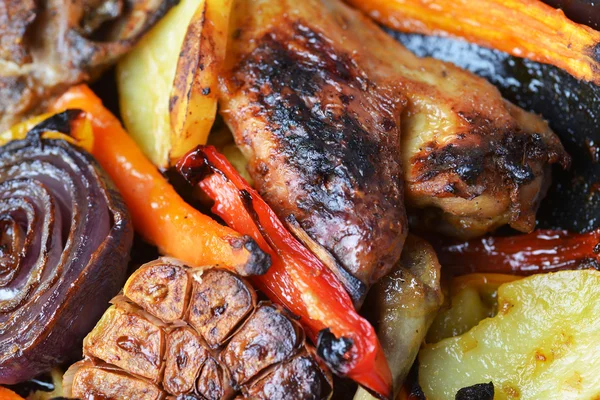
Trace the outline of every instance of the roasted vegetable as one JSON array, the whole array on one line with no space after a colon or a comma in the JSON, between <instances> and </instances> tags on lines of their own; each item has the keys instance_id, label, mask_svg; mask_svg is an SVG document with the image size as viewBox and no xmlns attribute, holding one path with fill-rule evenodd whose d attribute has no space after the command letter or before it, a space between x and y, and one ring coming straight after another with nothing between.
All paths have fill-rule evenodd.
<instances>
[{"instance_id":1,"label":"roasted vegetable","mask_svg":"<svg viewBox=\"0 0 600 400\"><path fill-rule=\"evenodd\" d=\"M272 300L282 304L299 317L313 343L317 343L317 353L333 371L340 375L347 376L383 398L391 398L391 378L389 368L373 327L357 313L347 292L329 268L318 258L289 233L283 224L256 191L248 185L223 156L210 146L201 146L180 160L178 168L182 175L192 184L197 184L215 203L212 210L230 226L253 237L265 252L270 254L273 264L266 274L254 279L255 284ZM286 221L300 233L296 222L291 218ZM328 254L321 250L323 260Z\"/></svg>"},{"instance_id":2,"label":"roasted vegetable","mask_svg":"<svg viewBox=\"0 0 600 400\"><path fill-rule=\"evenodd\" d=\"M166 168L191 149L200 144L205 144L216 116L218 87L217 78L224 60L231 0L183 0L162 19L118 65L117 73L121 110L125 126L147 156L159 167ZM148 84L148 76L152 76L152 84Z\"/></svg>"},{"instance_id":3,"label":"roasted vegetable","mask_svg":"<svg viewBox=\"0 0 600 400\"><path fill-rule=\"evenodd\" d=\"M440 266L433 248L424 240L409 234L399 263L390 273L373 286L363 308L375 327L393 376L394 398L397 396L411 368L427 332L443 300L440 284ZM353 400L368 400L374 398L361 387Z\"/></svg>"},{"instance_id":4,"label":"roasted vegetable","mask_svg":"<svg viewBox=\"0 0 600 400\"><path fill-rule=\"evenodd\" d=\"M579 234L572 233L562 230L539 230L530 234L513 236L497 237L491 236L464 242L440 241L436 247L438 254L443 265L456 275L478 272L510 273L524 275L568 269L600 268L600 230Z\"/></svg>"},{"instance_id":5,"label":"roasted vegetable","mask_svg":"<svg viewBox=\"0 0 600 400\"><path fill-rule=\"evenodd\" d=\"M505 283L520 279L520 276L490 273L483 274L476 273L452 278L449 294L444 304L431 325L426 337L427 342L434 343L446 338L463 334L475 326L482 320L495 315L497 308L497 291L499 286Z\"/></svg>"},{"instance_id":6,"label":"roasted vegetable","mask_svg":"<svg viewBox=\"0 0 600 400\"><path fill-rule=\"evenodd\" d=\"M331 375L318 364L311 348L304 343L304 333L298 323L281 309L269 302L257 302L256 293L245 280L226 270L206 267L190 268L175 260L164 258L144 265L129 278L124 289L124 296L115 298L111 307L85 339L83 349L85 360L72 366L65 376L65 395L82 399L113 398L161 399L167 395L206 399L229 399L240 393L241 398L256 399L328 399L332 392Z\"/></svg>"},{"instance_id":7,"label":"roasted vegetable","mask_svg":"<svg viewBox=\"0 0 600 400\"><path fill-rule=\"evenodd\" d=\"M49 99L65 91L69 86L96 78L100 73L115 62L134 45L141 36L174 4L175 0L83 0L73 1L51 0L40 2L29 0L3 0L0 13L0 26L2 30L0 37L0 131L4 130L27 115L41 111Z\"/></svg>"},{"instance_id":8,"label":"roasted vegetable","mask_svg":"<svg viewBox=\"0 0 600 400\"><path fill-rule=\"evenodd\" d=\"M600 386L600 356L597 351L600 338L600 271L563 271L546 274L540 274L502 285L498 291L498 313L495 317L483 320L474 328L463 335L443 340L438 343L424 346L419 355L419 381L428 400L454 398L459 389L477 384L493 382L496 399L530 399L571 398L584 399L597 397Z\"/></svg>"},{"instance_id":9,"label":"roasted vegetable","mask_svg":"<svg viewBox=\"0 0 600 400\"><path fill-rule=\"evenodd\" d=\"M124 204L114 185L89 154L63 140L43 138L47 131L67 133L78 128L74 119L81 113L75 109L46 118L31 129L25 139L12 141L0 149L0 383L11 384L31 378L78 354L78 348L84 336L106 309L105 303L118 292L125 279L133 233L130 220Z\"/></svg>"},{"instance_id":10,"label":"roasted vegetable","mask_svg":"<svg viewBox=\"0 0 600 400\"><path fill-rule=\"evenodd\" d=\"M104 108L100 100L85 85L72 88L56 101L52 108L59 110L70 108L78 108L84 110L92 123L94 134L92 154L114 180L131 212L135 229L149 242L157 246L162 253L177 257L193 265L218 265L228 268L232 268L243 275L264 273L269 265L269 258L250 237L241 235L201 213L185 202L138 148L135 143L126 133L117 119Z\"/></svg>"},{"instance_id":11,"label":"roasted vegetable","mask_svg":"<svg viewBox=\"0 0 600 400\"><path fill-rule=\"evenodd\" d=\"M457 1L449 0L438 1L431 3L421 0L366 0L345 0L362 10L384 25L396 30L426 34L459 36L477 44L505 51L515 56L528 58L538 62L551 64L564 69L577 78L600 84L600 33L586 26L577 24L566 18L563 12L545 4L538 0L487 0L474 2L466 0Z\"/></svg>"},{"instance_id":12,"label":"roasted vegetable","mask_svg":"<svg viewBox=\"0 0 600 400\"><path fill-rule=\"evenodd\" d=\"M23 398L14 392L6 388L2 387L0 387L0 399L5 400L24 400Z\"/></svg>"},{"instance_id":13,"label":"roasted vegetable","mask_svg":"<svg viewBox=\"0 0 600 400\"><path fill-rule=\"evenodd\" d=\"M116 79L118 86L121 116L128 133L132 136L146 156L156 165L162 168L168 167L175 134L171 129L171 122L169 114L169 100L176 74L178 60L186 33L198 25L200 31L204 20L202 13L206 5L206 0L182 0L179 4L172 8L117 65ZM199 33L194 42L199 41Z\"/></svg>"},{"instance_id":14,"label":"roasted vegetable","mask_svg":"<svg viewBox=\"0 0 600 400\"><path fill-rule=\"evenodd\" d=\"M185 37L177 65L177 69L169 102L170 119L172 132L172 148L170 152L170 159L172 164L189 151L198 145L205 144L216 116L218 93L218 78L222 71L225 55L230 13L233 0L205 0L204 8L199 9Z\"/></svg>"}]
</instances>

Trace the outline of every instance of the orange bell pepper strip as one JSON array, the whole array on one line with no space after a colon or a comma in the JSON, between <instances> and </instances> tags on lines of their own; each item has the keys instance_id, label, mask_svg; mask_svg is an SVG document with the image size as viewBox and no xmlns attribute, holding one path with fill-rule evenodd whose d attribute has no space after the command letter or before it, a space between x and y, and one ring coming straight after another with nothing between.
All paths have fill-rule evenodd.
<instances>
[{"instance_id":1,"label":"orange bell pepper strip","mask_svg":"<svg viewBox=\"0 0 600 400\"><path fill-rule=\"evenodd\" d=\"M254 238L261 248L271 256L272 265L266 274L252 278L254 283L273 301L282 304L299 317L313 343L317 343L317 354L337 374L351 378L381 398L391 398L391 374L382 349L372 325L358 314L349 295L333 273L311 252L292 236L268 205L221 154L213 146L201 146L186 155L178 162L177 167L181 174L193 185L199 184L200 188L215 202L213 212L218 215L231 227Z\"/></svg>"},{"instance_id":2,"label":"orange bell pepper strip","mask_svg":"<svg viewBox=\"0 0 600 400\"><path fill-rule=\"evenodd\" d=\"M25 400L25 399L14 392L4 387L0 386L0 400Z\"/></svg>"},{"instance_id":3,"label":"orange bell pepper strip","mask_svg":"<svg viewBox=\"0 0 600 400\"><path fill-rule=\"evenodd\" d=\"M562 230L537 230L529 234L504 237L498 237L490 236L462 242L437 242L434 246L442 265L455 275L461 275L478 272L483 273L495 273L525 275L568 269L600 268L600 230L580 234L572 233Z\"/></svg>"},{"instance_id":4,"label":"orange bell pepper strip","mask_svg":"<svg viewBox=\"0 0 600 400\"><path fill-rule=\"evenodd\" d=\"M67 109L79 109L84 111L92 123L94 138L91 153L110 176L122 195L132 217L135 229L146 241L157 246L162 253L182 260L193 265L217 265L230 268L243 275L261 274L267 270L270 264L269 257L261 250L253 239L218 223L208 216L203 214L185 202L155 167L144 155L136 144L125 131L119 121L102 104L101 100L84 84L72 88L59 98L51 107L52 111L61 111Z\"/></svg>"}]
</instances>

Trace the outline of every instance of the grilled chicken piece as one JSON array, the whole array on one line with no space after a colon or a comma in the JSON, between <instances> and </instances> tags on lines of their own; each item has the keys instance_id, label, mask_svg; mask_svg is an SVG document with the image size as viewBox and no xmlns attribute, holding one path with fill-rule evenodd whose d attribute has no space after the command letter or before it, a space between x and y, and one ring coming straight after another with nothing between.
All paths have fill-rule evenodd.
<instances>
[{"instance_id":1,"label":"grilled chicken piece","mask_svg":"<svg viewBox=\"0 0 600 400\"><path fill-rule=\"evenodd\" d=\"M526 112L503 99L496 88L488 82L450 64L430 58L418 58L365 17L336 0L238 0L234 6L227 69L221 88L221 115L234 133L235 141L249 160L249 171L259 191L283 219L293 215L303 229L341 263L345 271L361 281L363 290L391 269L399 256L406 230L399 174L403 171L406 202L419 225L459 237L477 236L506 224L524 232L534 229L536 210L550 182L550 163L568 165L569 159L558 139L541 118ZM345 284L356 300L356 286Z\"/></svg>"},{"instance_id":2,"label":"grilled chicken piece","mask_svg":"<svg viewBox=\"0 0 600 400\"><path fill-rule=\"evenodd\" d=\"M221 114L233 132L237 143L249 160L249 170L260 193L284 221L292 216L308 234L333 255L343 268L335 271L356 301L363 297L368 285L385 275L399 258L407 231L400 160L400 117L405 101L397 85L389 79L390 75L360 42L357 35L343 29L338 20L317 1L258 0L237 2L234 6L234 31L227 63L233 67L224 76L220 100Z\"/></svg>"},{"instance_id":3,"label":"grilled chicken piece","mask_svg":"<svg viewBox=\"0 0 600 400\"><path fill-rule=\"evenodd\" d=\"M4 0L0 6L0 29L2 33L0 40L0 131L4 131L27 115L43 110L44 102L53 95L57 95L74 84L93 79L131 48L137 41L176 1L172 0L49 0L45 1L23 0Z\"/></svg>"},{"instance_id":4,"label":"grilled chicken piece","mask_svg":"<svg viewBox=\"0 0 600 400\"><path fill-rule=\"evenodd\" d=\"M84 340L84 360L72 366L66 375L72 382L66 383L67 395L82 399L111 398L162 399L168 396L181 396L186 399L226 399L235 397L256 399L328 399L332 393L331 375L317 362L312 349L304 341L304 333L300 325L281 309L270 302L257 302L256 293L245 280L228 271L208 268L192 269L173 259L163 258L143 266L130 277L124 288L123 295L116 298L92 332Z\"/></svg>"}]
</instances>

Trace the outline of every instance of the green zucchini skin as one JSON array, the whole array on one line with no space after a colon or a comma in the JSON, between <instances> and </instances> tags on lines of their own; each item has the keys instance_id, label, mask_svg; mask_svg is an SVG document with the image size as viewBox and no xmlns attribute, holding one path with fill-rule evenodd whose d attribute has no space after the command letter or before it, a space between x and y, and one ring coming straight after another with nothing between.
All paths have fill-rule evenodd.
<instances>
[{"instance_id":1,"label":"green zucchini skin","mask_svg":"<svg viewBox=\"0 0 600 400\"><path fill-rule=\"evenodd\" d=\"M563 229L581 232L600 228L600 87L588 82L579 81L558 68L511 56L502 52L481 47L461 40L395 32L385 29L388 33L420 57L432 57L453 63L487 79L498 87L504 97L525 109L542 115L550 124L573 159L571 168L568 172L556 167L553 172L553 183L538 213L538 228Z\"/></svg>"}]
</instances>

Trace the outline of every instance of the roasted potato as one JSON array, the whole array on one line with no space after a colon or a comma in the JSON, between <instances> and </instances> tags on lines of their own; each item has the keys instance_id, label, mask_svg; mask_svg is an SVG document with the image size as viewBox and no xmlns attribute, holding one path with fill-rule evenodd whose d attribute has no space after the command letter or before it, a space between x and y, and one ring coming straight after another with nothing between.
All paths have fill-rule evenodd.
<instances>
[{"instance_id":1,"label":"roasted potato","mask_svg":"<svg viewBox=\"0 0 600 400\"><path fill-rule=\"evenodd\" d=\"M590 399L600 397L600 271L580 270L536 275L499 286L498 295L498 314L494 317L483 320L475 327L462 335L442 340L436 344L426 345L419 354L419 381L428 400L453 399L461 388L492 382L495 390L494 399Z\"/></svg>"},{"instance_id":2,"label":"roasted potato","mask_svg":"<svg viewBox=\"0 0 600 400\"><path fill-rule=\"evenodd\" d=\"M160 168L166 168L195 146L205 143L216 116L217 102L217 81L219 70L224 58L231 0L183 0L160 21L118 65L117 74L121 113L126 128L142 148L145 154Z\"/></svg>"}]
</instances>

